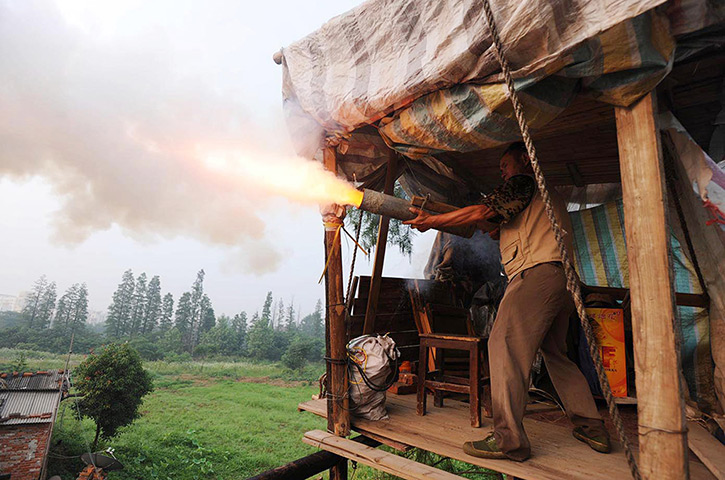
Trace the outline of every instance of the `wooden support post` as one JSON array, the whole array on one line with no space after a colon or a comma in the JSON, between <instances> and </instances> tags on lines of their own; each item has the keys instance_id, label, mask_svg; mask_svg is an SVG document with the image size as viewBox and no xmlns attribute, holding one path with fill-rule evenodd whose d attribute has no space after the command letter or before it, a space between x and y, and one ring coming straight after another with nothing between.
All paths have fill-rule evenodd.
<instances>
[{"instance_id":1,"label":"wooden support post","mask_svg":"<svg viewBox=\"0 0 725 480\"><path fill-rule=\"evenodd\" d=\"M639 429L640 469L643 479L688 479L687 443L683 402L679 375L680 363L675 341L674 322L674 296L668 247L669 232L666 217L664 173L658 129L656 123L654 94L650 93L631 107L615 107L627 242L632 312Z\"/></svg>"},{"instance_id":2,"label":"wooden support post","mask_svg":"<svg viewBox=\"0 0 725 480\"><path fill-rule=\"evenodd\" d=\"M383 267L388 235L390 218L381 214L377 240L375 257L373 270L371 276L371 280L365 319L363 327L363 334L370 334L374 332L380 289ZM393 195L397 171L397 154L391 152L387 165L387 169L384 190L384 194Z\"/></svg>"},{"instance_id":3,"label":"wooden support post","mask_svg":"<svg viewBox=\"0 0 725 480\"><path fill-rule=\"evenodd\" d=\"M336 435L344 437L348 436L350 432L350 424L349 401L347 396L348 384L346 358L345 310L342 271L341 241L338 225L325 226L325 258L329 260L325 275L326 295L326 335L327 357L332 360L327 363L327 385L329 394L327 402L328 414L328 430ZM325 147L323 153L324 166L328 170L336 174L337 170L336 152L334 147ZM347 478L347 460L343 459L337 465L330 469L330 480L339 480Z\"/></svg>"}]
</instances>

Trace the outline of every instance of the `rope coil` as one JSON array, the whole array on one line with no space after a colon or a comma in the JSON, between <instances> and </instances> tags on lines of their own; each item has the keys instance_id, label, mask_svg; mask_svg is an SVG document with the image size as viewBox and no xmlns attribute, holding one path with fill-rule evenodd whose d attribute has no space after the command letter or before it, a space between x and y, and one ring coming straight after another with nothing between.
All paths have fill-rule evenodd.
<instances>
[{"instance_id":1,"label":"rope coil","mask_svg":"<svg viewBox=\"0 0 725 480\"><path fill-rule=\"evenodd\" d=\"M578 277L573 267L564 242L562 230L555 216L551 198L536 153L523 112L523 108L515 88L509 65L503 54L502 43L495 22L489 0L483 0L483 8L492 39L492 45L494 54L501 66L506 85L530 160L540 194L544 203L547 216L549 220L559 248L562 261L567 280L567 289L573 298L582 328L585 334L601 388L607 403L610 416L616 428L619 439L623 446L624 451L632 476L636 480L641 480L641 476L630 444L626 436L623 423L613 397L610 385L604 369L596 339L585 309Z\"/></svg>"}]
</instances>

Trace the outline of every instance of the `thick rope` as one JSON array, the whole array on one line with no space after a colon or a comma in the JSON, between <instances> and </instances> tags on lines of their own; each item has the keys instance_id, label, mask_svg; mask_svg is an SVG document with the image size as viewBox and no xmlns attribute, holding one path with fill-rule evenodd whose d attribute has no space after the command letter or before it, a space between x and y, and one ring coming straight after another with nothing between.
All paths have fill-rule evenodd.
<instances>
[{"instance_id":1,"label":"thick rope","mask_svg":"<svg viewBox=\"0 0 725 480\"><path fill-rule=\"evenodd\" d=\"M503 54L502 43L494 19L489 0L482 0L487 23L492 37L492 44L494 53L501 66L509 94L534 173L540 194L545 205L545 209L557 242L567 280L567 289L573 298L579 318L589 346L589 351L595 365L600 385L608 406L610 416L615 426L634 480L641 480L641 476L629 442L625 433L623 423L613 397L609 382L603 366L595 335L589 322L582 297L580 283L572 264L564 242L562 230L556 219L550 195L547 188L544 176L539 164L520 100L515 89L509 65Z\"/></svg>"}]
</instances>

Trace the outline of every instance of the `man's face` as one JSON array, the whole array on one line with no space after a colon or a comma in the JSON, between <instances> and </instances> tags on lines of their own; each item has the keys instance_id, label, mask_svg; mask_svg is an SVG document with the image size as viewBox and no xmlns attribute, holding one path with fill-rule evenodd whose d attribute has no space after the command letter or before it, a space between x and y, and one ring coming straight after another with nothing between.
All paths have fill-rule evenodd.
<instances>
[{"instance_id":1,"label":"man's face","mask_svg":"<svg viewBox=\"0 0 725 480\"><path fill-rule=\"evenodd\" d=\"M515 175L526 173L526 165L523 160L513 153L510 152L503 155L500 161L500 165L501 175L504 181L506 181Z\"/></svg>"}]
</instances>

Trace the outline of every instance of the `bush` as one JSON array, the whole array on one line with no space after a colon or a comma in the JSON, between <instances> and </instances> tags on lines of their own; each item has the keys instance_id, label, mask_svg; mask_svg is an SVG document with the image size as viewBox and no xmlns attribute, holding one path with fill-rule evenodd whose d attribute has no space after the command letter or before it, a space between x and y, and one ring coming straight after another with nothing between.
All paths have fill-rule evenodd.
<instances>
[{"instance_id":1,"label":"bush","mask_svg":"<svg viewBox=\"0 0 725 480\"><path fill-rule=\"evenodd\" d=\"M314 349L314 340L308 337L303 337L297 336L292 341L281 359L284 366L292 370L296 370L301 372L304 368L306 363Z\"/></svg>"},{"instance_id":2,"label":"bush","mask_svg":"<svg viewBox=\"0 0 725 480\"><path fill-rule=\"evenodd\" d=\"M127 342L123 344L111 344L104 347L99 354L89 355L86 360L79 365L74 372L75 386L83 396L79 403L82 414L93 419L97 425L94 443L94 450L100 434L105 438L110 438L116 435L119 428L130 424L140 416L139 409L143 397L153 390L150 374L143 368L140 356Z\"/></svg>"}]
</instances>

